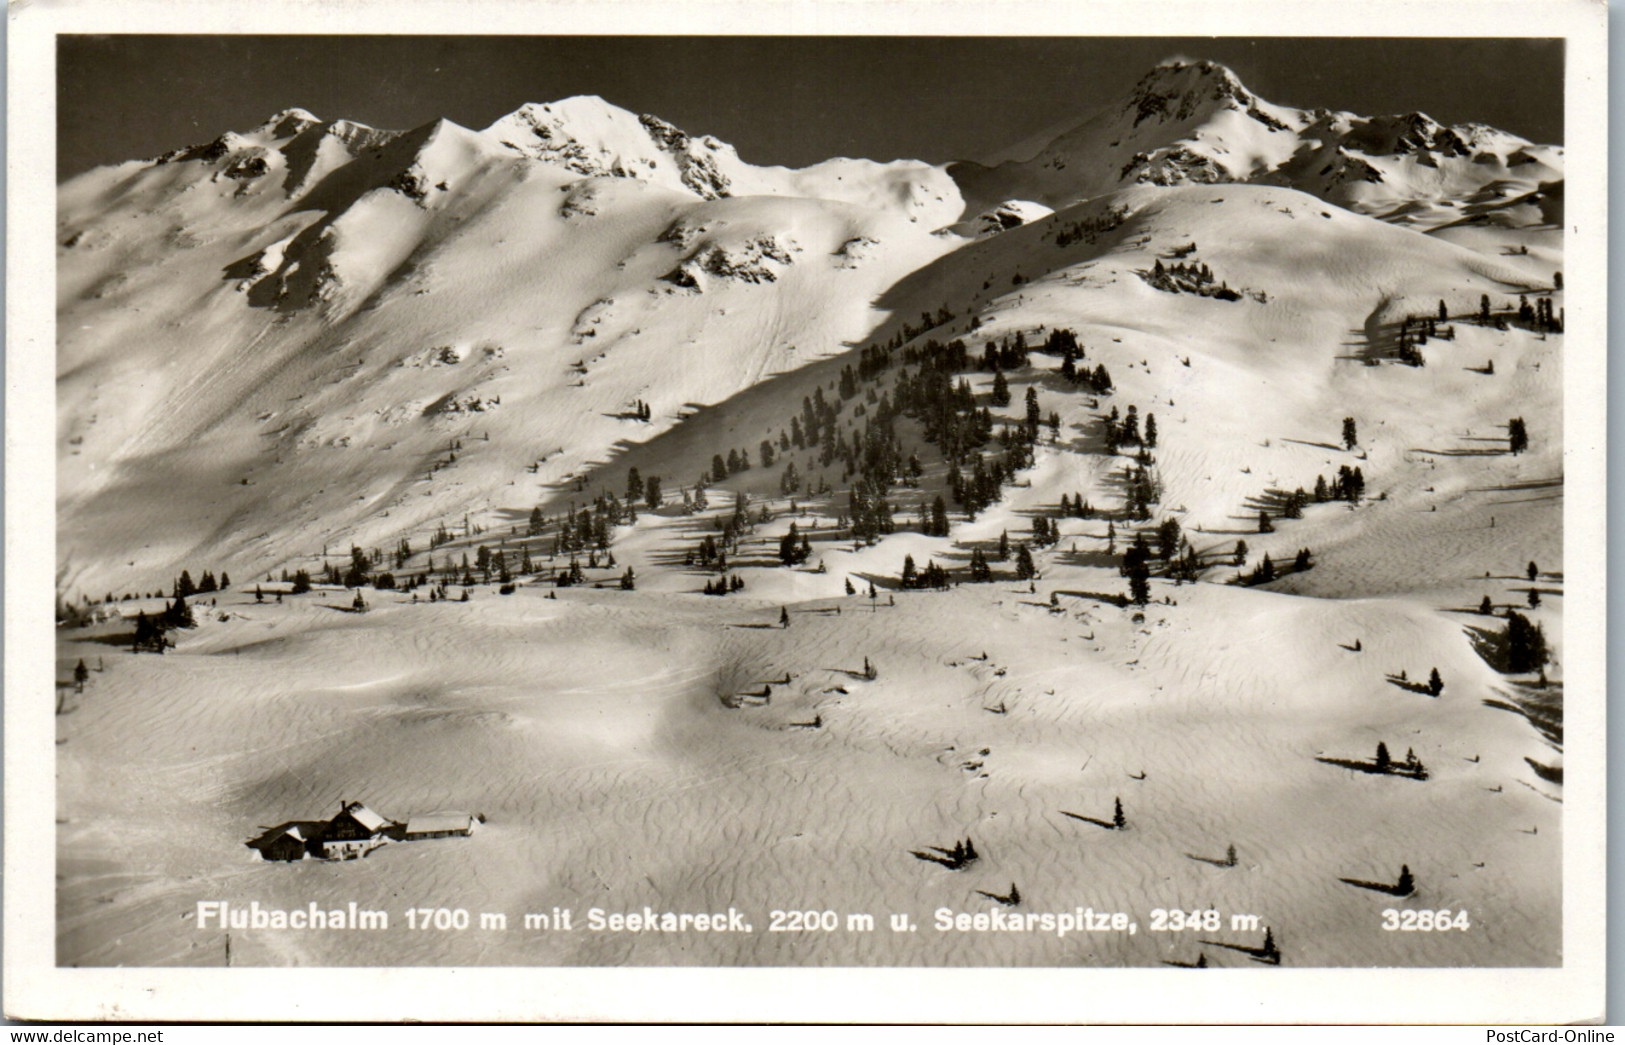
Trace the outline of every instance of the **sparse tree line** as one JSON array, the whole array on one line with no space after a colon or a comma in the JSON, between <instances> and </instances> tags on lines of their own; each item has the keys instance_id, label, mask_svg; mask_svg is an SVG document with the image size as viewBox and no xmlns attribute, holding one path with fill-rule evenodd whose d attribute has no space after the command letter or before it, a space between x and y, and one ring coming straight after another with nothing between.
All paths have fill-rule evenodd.
<instances>
[{"instance_id":1,"label":"sparse tree line","mask_svg":"<svg viewBox=\"0 0 1625 1045\"><path fill-rule=\"evenodd\" d=\"M1527 295L1520 294L1516 308L1510 304L1500 311L1492 310L1488 294L1482 294L1480 300L1477 320L1481 326L1492 326L1499 330L1506 330L1511 323L1539 333L1562 333L1564 329L1564 310L1553 313L1553 298L1544 296L1537 297L1535 303L1531 306ZM1557 273L1554 281L1558 290L1562 288L1561 274Z\"/></svg>"},{"instance_id":2,"label":"sparse tree line","mask_svg":"<svg viewBox=\"0 0 1625 1045\"><path fill-rule=\"evenodd\" d=\"M1294 556L1290 569L1278 569L1267 552L1254 569L1239 576L1240 582L1248 586L1253 586L1268 583L1290 572L1302 572L1314 567L1312 552L1307 548L1300 548ZM1245 542L1238 542L1237 565L1245 565Z\"/></svg>"},{"instance_id":3,"label":"sparse tree line","mask_svg":"<svg viewBox=\"0 0 1625 1045\"><path fill-rule=\"evenodd\" d=\"M1404 760L1397 762L1392 759L1385 743L1379 742L1376 749L1373 765L1378 772L1393 775L1409 776L1419 780L1425 780L1429 777L1426 767L1415 754L1413 749L1408 748Z\"/></svg>"},{"instance_id":4,"label":"sparse tree line","mask_svg":"<svg viewBox=\"0 0 1625 1045\"><path fill-rule=\"evenodd\" d=\"M1098 395L1109 394L1113 388L1112 380L1104 364L1099 364L1092 371L1085 363L1085 349L1073 330L1061 328L1050 332L1042 349L1048 354L1061 356L1062 361L1060 367L1060 375L1070 382L1085 386Z\"/></svg>"},{"instance_id":5,"label":"sparse tree line","mask_svg":"<svg viewBox=\"0 0 1625 1045\"><path fill-rule=\"evenodd\" d=\"M900 581L901 587L907 590L926 589L941 590L950 587L947 572L930 559L924 571L918 570L912 555L905 555Z\"/></svg>"},{"instance_id":6,"label":"sparse tree line","mask_svg":"<svg viewBox=\"0 0 1625 1045\"><path fill-rule=\"evenodd\" d=\"M1454 327L1439 325L1447 320L1444 302L1440 301L1439 316L1420 315L1406 316L1401 322L1396 352L1397 361L1418 368L1426 366L1426 360L1420 348L1432 339L1445 340L1454 340L1455 334Z\"/></svg>"},{"instance_id":7,"label":"sparse tree line","mask_svg":"<svg viewBox=\"0 0 1625 1045\"><path fill-rule=\"evenodd\" d=\"M1147 415L1144 434L1141 434L1137 406L1130 404L1120 421L1117 408L1113 406L1103 424L1103 436L1108 454L1117 454L1124 445L1152 449L1157 447L1158 431L1154 413Z\"/></svg>"},{"instance_id":8,"label":"sparse tree line","mask_svg":"<svg viewBox=\"0 0 1625 1045\"><path fill-rule=\"evenodd\" d=\"M1321 504L1333 501L1344 501L1355 505L1364 497L1365 481L1361 468L1357 466L1340 465L1337 473L1329 484L1324 475L1317 476L1312 495L1300 487L1283 497L1278 517L1288 519L1301 519L1305 508L1311 503ZM1258 533L1271 533L1274 529L1268 509L1260 509L1258 517Z\"/></svg>"},{"instance_id":9,"label":"sparse tree line","mask_svg":"<svg viewBox=\"0 0 1625 1045\"><path fill-rule=\"evenodd\" d=\"M1095 243L1099 235L1113 230L1122 225L1129 215L1127 206L1120 206L1108 210L1103 214L1061 224L1055 232L1054 241L1057 247L1063 248L1080 241L1091 244Z\"/></svg>"},{"instance_id":10,"label":"sparse tree line","mask_svg":"<svg viewBox=\"0 0 1625 1045\"><path fill-rule=\"evenodd\" d=\"M177 594L165 610L150 617L143 611L137 615L132 643L132 653L151 652L162 654L175 644L166 636L169 631L194 628L197 624L193 612L186 602L185 597Z\"/></svg>"},{"instance_id":11,"label":"sparse tree line","mask_svg":"<svg viewBox=\"0 0 1625 1045\"><path fill-rule=\"evenodd\" d=\"M172 583L169 598L189 598L197 595L229 590L232 585L228 572L222 571L218 580L212 572L205 571L195 583L188 570L184 570ZM105 593L101 603L112 604L116 602L165 597L161 591L146 592L127 592L117 595L111 592ZM89 603L96 601L90 598Z\"/></svg>"},{"instance_id":12,"label":"sparse tree line","mask_svg":"<svg viewBox=\"0 0 1625 1045\"><path fill-rule=\"evenodd\" d=\"M1232 289L1223 281L1216 282L1210 267L1204 263L1177 262L1170 266L1164 266L1160 258L1155 260L1152 270L1136 270L1138 275L1149 285L1156 289L1171 293L1188 293L1223 301L1239 301L1243 292ZM1267 293L1261 292L1249 292L1261 303L1267 301Z\"/></svg>"}]
</instances>

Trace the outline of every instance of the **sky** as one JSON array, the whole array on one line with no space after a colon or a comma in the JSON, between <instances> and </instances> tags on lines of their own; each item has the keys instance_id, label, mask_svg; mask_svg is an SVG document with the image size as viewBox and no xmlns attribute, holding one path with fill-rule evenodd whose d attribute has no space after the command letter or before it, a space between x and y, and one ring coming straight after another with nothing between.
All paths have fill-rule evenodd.
<instances>
[{"instance_id":1,"label":"sky","mask_svg":"<svg viewBox=\"0 0 1625 1045\"><path fill-rule=\"evenodd\" d=\"M1156 63L1172 56L1213 59L1230 66L1253 92L1280 105L1348 110L1367 115L1423 111L1444 123L1484 122L1543 144L1563 143L1563 44L1561 40L1432 38L914 37L564 36L58 36L58 180L101 164L144 158L257 126L278 110L299 106L326 120L345 118L378 127L404 130L442 117L478 129L524 104L592 93L631 111L657 115L695 135L712 134L734 145L748 163L804 166L837 155L936 162L978 158L1058 124L1082 120L1121 97Z\"/></svg>"}]
</instances>

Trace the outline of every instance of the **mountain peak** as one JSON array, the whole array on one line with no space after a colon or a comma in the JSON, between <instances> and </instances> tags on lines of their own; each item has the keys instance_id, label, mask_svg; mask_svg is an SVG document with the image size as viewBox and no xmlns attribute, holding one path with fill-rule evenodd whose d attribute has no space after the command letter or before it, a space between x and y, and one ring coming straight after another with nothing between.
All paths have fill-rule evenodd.
<instances>
[{"instance_id":1,"label":"mountain peak","mask_svg":"<svg viewBox=\"0 0 1625 1045\"><path fill-rule=\"evenodd\" d=\"M266 131L272 139L280 139L294 136L311 127L323 123L318 117L303 108L294 107L279 111L268 118L256 129Z\"/></svg>"},{"instance_id":2,"label":"mountain peak","mask_svg":"<svg viewBox=\"0 0 1625 1045\"><path fill-rule=\"evenodd\" d=\"M1255 99L1231 70L1216 62L1173 59L1161 63L1140 80L1131 94L1126 107L1135 112L1135 126L1152 117L1161 122L1188 119L1205 108L1247 108L1255 105Z\"/></svg>"}]
</instances>

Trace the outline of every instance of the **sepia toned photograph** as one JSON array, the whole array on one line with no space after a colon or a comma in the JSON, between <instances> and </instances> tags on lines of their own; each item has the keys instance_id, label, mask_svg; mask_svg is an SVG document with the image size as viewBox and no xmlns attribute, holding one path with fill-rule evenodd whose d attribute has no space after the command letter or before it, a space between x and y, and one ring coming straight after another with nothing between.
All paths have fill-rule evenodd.
<instances>
[{"instance_id":1,"label":"sepia toned photograph","mask_svg":"<svg viewBox=\"0 0 1625 1045\"><path fill-rule=\"evenodd\" d=\"M385 23L396 2L309 27L53 22L13 40L55 111L26 145L37 205L11 234L44 268L9 317L12 368L45 399L8 402L8 948L57 993L6 996L23 1017L92 1011L71 983L135 984L130 970L248 992L251 970L310 970L315 983L483 966L526 985L537 971L879 976L903 972L953 994L980 970L1075 985L1132 970L1141 1019L1202 970L1230 970L1239 995L1387 976L1462 976L1457 1013L1577 1020L1601 1015L1603 296L1600 177L1566 209L1569 153L1600 162L1602 113L1576 119L1576 70L1600 72L1600 12L1576 3L1483 35L1333 35L1299 13L1275 35L1138 36L1132 3L1095 28L1032 35L990 17L946 33L916 11L854 4L877 21L729 35L612 19ZM762 1018L711 997L624 1005L533 987L475 1018ZM964 999L941 1018L1092 1020L1090 1007L994 1012ZM27 873L11 875L24 823L41 826ZM1566 789L1566 710L1583 736ZM11 932L27 884L34 936Z\"/></svg>"}]
</instances>

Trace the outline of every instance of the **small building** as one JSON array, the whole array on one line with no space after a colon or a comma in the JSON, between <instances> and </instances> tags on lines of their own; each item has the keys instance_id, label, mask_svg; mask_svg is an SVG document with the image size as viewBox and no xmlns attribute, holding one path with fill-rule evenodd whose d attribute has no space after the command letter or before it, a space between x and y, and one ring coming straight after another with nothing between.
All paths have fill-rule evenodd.
<instances>
[{"instance_id":1,"label":"small building","mask_svg":"<svg viewBox=\"0 0 1625 1045\"><path fill-rule=\"evenodd\" d=\"M323 835L323 841L328 843L344 841L371 841L392 826L392 822L366 807L362 802L343 802L341 812L329 821Z\"/></svg>"},{"instance_id":2,"label":"small building","mask_svg":"<svg viewBox=\"0 0 1625 1045\"><path fill-rule=\"evenodd\" d=\"M307 840L298 826L290 826L261 841L255 846L264 860L285 861L294 861L304 859L307 854Z\"/></svg>"},{"instance_id":3,"label":"small building","mask_svg":"<svg viewBox=\"0 0 1625 1045\"><path fill-rule=\"evenodd\" d=\"M478 821L476 817L467 813L446 813L442 812L413 816L408 819L403 836L404 840L416 840L442 838L458 836L466 837L471 835Z\"/></svg>"}]
</instances>

